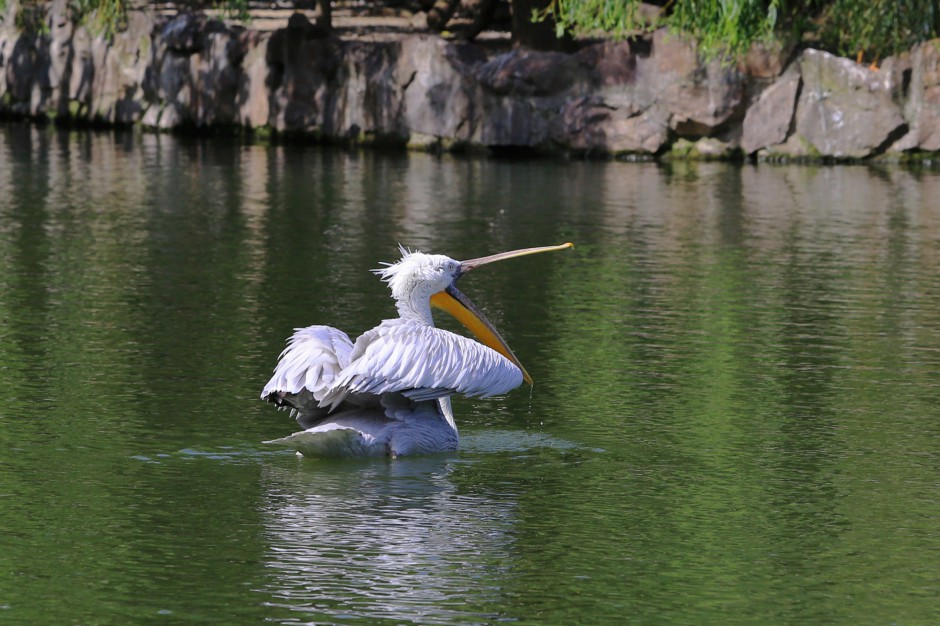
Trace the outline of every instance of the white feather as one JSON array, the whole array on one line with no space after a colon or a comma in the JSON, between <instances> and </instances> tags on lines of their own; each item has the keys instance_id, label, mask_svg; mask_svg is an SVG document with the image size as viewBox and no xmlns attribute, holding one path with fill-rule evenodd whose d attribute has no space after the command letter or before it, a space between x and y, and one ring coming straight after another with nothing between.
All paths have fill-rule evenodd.
<instances>
[{"instance_id":1,"label":"white feather","mask_svg":"<svg viewBox=\"0 0 940 626\"><path fill-rule=\"evenodd\" d=\"M523 383L523 373L513 362L490 348L468 338L434 327L428 300L459 277L460 263L442 255L428 255L401 247L402 260L373 271L389 284L401 318L384 321L352 342L345 333L329 326L313 326L297 329L281 354L273 375L262 392L262 398L299 410L298 420L309 429L271 442L292 447L306 455L325 456L354 456L423 453L457 449L457 431L448 397L454 393L484 397L505 393Z\"/></svg>"},{"instance_id":2,"label":"white feather","mask_svg":"<svg viewBox=\"0 0 940 626\"><path fill-rule=\"evenodd\" d=\"M296 394L306 389L316 397L326 389L341 370L348 365L353 345L348 336L340 330L327 326L318 325L296 329L288 341L288 345L282 352L272 377L264 387L261 397L265 398L273 393L282 392Z\"/></svg>"},{"instance_id":3,"label":"white feather","mask_svg":"<svg viewBox=\"0 0 940 626\"><path fill-rule=\"evenodd\" d=\"M523 380L521 371L512 362L493 350L468 338L441 329L399 319L384 321L381 325L359 337L354 345L349 365L342 370L329 388L319 398L321 406L338 405L347 394L365 392L378 394L400 392L415 399L432 399L456 393L472 397L476 396L485 397L505 393L519 386ZM408 354L418 354L421 358L408 358Z\"/></svg>"}]
</instances>

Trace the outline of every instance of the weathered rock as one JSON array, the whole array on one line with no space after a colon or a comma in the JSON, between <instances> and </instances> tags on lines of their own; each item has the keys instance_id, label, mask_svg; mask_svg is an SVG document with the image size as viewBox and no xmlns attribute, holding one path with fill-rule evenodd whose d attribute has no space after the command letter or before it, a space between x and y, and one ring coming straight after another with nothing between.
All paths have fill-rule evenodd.
<instances>
[{"instance_id":1,"label":"weathered rock","mask_svg":"<svg viewBox=\"0 0 940 626\"><path fill-rule=\"evenodd\" d=\"M665 109L671 116L670 126L681 136L697 137L710 135L740 111L743 95L743 77L737 68L722 65L717 59L705 64L701 63L694 45L678 36L670 34L663 28L654 33L651 53L647 58L637 58L637 79L633 98L641 110L656 105Z\"/></svg>"},{"instance_id":2,"label":"weathered rock","mask_svg":"<svg viewBox=\"0 0 940 626\"><path fill-rule=\"evenodd\" d=\"M255 31L247 31L241 34L241 47L245 54L241 62L241 71L238 78L238 123L247 128L257 128L270 126L270 116L269 93L267 82L269 71L269 67L266 61L268 38Z\"/></svg>"},{"instance_id":3,"label":"weathered rock","mask_svg":"<svg viewBox=\"0 0 940 626\"><path fill-rule=\"evenodd\" d=\"M395 74L398 46L391 44L382 46L355 44L346 48L336 81L335 95L322 91L323 130L333 136L344 139L388 142L401 144L407 141L408 129L404 126L401 113L402 88L395 80Z\"/></svg>"},{"instance_id":4,"label":"weathered rock","mask_svg":"<svg viewBox=\"0 0 940 626\"><path fill-rule=\"evenodd\" d=\"M72 44L74 25L70 17L68 5L64 0L53 0L47 10L48 38L42 65L40 80L40 87L48 102L43 108L55 113L62 108L62 103L68 101L68 88L72 66L70 60L73 48Z\"/></svg>"},{"instance_id":5,"label":"weathered rock","mask_svg":"<svg viewBox=\"0 0 940 626\"><path fill-rule=\"evenodd\" d=\"M184 55L189 55L201 51L205 45L205 35L209 21L205 14L199 13L181 12L162 26L160 36L167 50Z\"/></svg>"},{"instance_id":6,"label":"weathered rock","mask_svg":"<svg viewBox=\"0 0 940 626\"><path fill-rule=\"evenodd\" d=\"M478 127L473 139L483 146L496 147L536 147L544 145L550 137L550 119L542 113L543 109L528 101L510 98L485 98L482 103Z\"/></svg>"},{"instance_id":7,"label":"weathered rock","mask_svg":"<svg viewBox=\"0 0 940 626\"><path fill-rule=\"evenodd\" d=\"M898 151L917 149L925 151L940 151L940 40L932 40L915 46L910 56L911 75L908 98L903 112L910 128L908 133L892 146L891 150Z\"/></svg>"},{"instance_id":8,"label":"weathered rock","mask_svg":"<svg viewBox=\"0 0 940 626\"><path fill-rule=\"evenodd\" d=\"M183 125L201 127L238 124L241 120L241 108L243 95L242 64L246 51L238 31L227 29L220 21L191 18L183 13L160 29L160 36L155 39L157 47L141 83L147 109L141 121L146 126L167 130Z\"/></svg>"},{"instance_id":9,"label":"weathered rock","mask_svg":"<svg viewBox=\"0 0 940 626\"><path fill-rule=\"evenodd\" d=\"M786 140L791 126L801 79L798 69L794 66L788 69L786 73L761 93L756 102L749 107L743 121L741 147L744 152L749 154L766 147L782 143Z\"/></svg>"},{"instance_id":10,"label":"weathered rock","mask_svg":"<svg viewBox=\"0 0 940 626\"><path fill-rule=\"evenodd\" d=\"M653 110L633 115L613 115L609 127L606 131L606 150L613 154L636 153L653 155L659 153L666 144L669 138L669 128L666 120L661 116L661 112Z\"/></svg>"},{"instance_id":11,"label":"weathered rock","mask_svg":"<svg viewBox=\"0 0 940 626\"><path fill-rule=\"evenodd\" d=\"M758 160L781 161L795 160L800 161L817 159L826 155L821 155L812 144L811 144L801 135L793 132L783 143L770 146L760 149L757 153Z\"/></svg>"},{"instance_id":12,"label":"weathered rock","mask_svg":"<svg viewBox=\"0 0 940 626\"><path fill-rule=\"evenodd\" d=\"M112 123L127 124L138 122L143 110L142 91L141 86L150 58L154 25L153 15L145 11L130 11L128 15L128 28L123 32L115 35L110 47L103 36L96 37L95 43L105 47L108 60L107 68L95 97L101 102L97 107L99 111L110 111L110 115L103 115L101 118Z\"/></svg>"},{"instance_id":13,"label":"weathered rock","mask_svg":"<svg viewBox=\"0 0 940 626\"><path fill-rule=\"evenodd\" d=\"M368 90L381 90L389 87L388 82L376 84L368 79L379 80L380 70L374 66L383 64L389 53L390 44L384 43L366 48L363 44L342 42L318 37L302 13L299 18L291 20L287 27L272 34L267 46L266 58L270 69L265 83L269 93L269 123L279 131L316 133L322 136L339 138L348 137L351 131L357 134L363 129L362 124L350 122L346 113L349 108L351 95L354 100Z\"/></svg>"},{"instance_id":14,"label":"weathered rock","mask_svg":"<svg viewBox=\"0 0 940 626\"><path fill-rule=\"evenodd\" d=\"M447 138L456 141L470 141L476 129L476 112L480 95L473 72L486 61L485 53L478 46L466 43L450 43L435 37L413 37L401 42L394 80L403 92L403 124L413 139L421 136L423 143Z\"/></svg>"},{"instance_id":15,"label":"weathered rock","mask_svg":"<svg viewBox=\"0 0 940 626\"><path fill-rule=\"evenodd\" d=\"M7 40L8 54L5 55L5 94L9 101L11 112L18 115L36 115L43 112L32 106L34 86L36 79L39 53L32 38L24 35L20 35Z\"/></svg>"},{"instance_id":16,"label":"weathered rock","mask_svg":"<svg viewBox=\"0 0 940 626\"><path fill-rule=\"evenodd\" d=\"M580 125L561 124L568 130L560 135L571 137L576 126L582 128L590 136L574 141L575 146L585 142L600 149L607 143L620 146L617 151L648 150L656 153L667 140L670 129L680 136L697 137L712 135L741 112L743 101L743 76L737 68L723 66L718 60L703 65L693 44L660 28L654 33L648 54L637 54L627 42L606 42L586 47L575 55L583 67L590 68L594 92L602 100L592 99L589 112L584 111L590 121ZM569 120L582 105L567 108L565 115ZM610 114L602 113L605 108L611 110Z\"/></svg>"},{"instance_id":17,"label":"weathered rock","mask_svg":"<svg viewBox=\"0 0 940 626\"><path fill-rule=\"evenodd\" d=\"M227 31L206 33L205 46L201 53L191 58L191 69L193 76L193 100L190 106L191 111L190 116L199 127L206 127L216 125L230 125L238 123L241 68L241 63L245 53L237 34Z\"/></svg>"},{"instance_id":18,"label":"weathered rock","mask_svg":"<svg viewBox=\"0 0 940 626\"><path fill-rule=\"evenodd\" d=\"M752 45L739 64L739 71L746 76L757 79L773 79L781 75L787 66L787 62L792 52L792 46L776 41L769 43L758 42Z\"/></svg>"},{"instance_id":19,"label":"weathered rock","mask_svg":"<svg viewBox=\"0 0 940 626\"><path fill-rule=\"evenodd\" d=\"M92 50L92 38L85 26L79 26L75 30L71 39L71 63L68 73L68 82L64 86L67 90L67 98L59 104L58 114L72 118L78 118L87 117L88 111L91 105L95 66Z\"/></svg>"},{"instance_id":20,"label":"weathered rock","mask_svg":"<svg viewBox=\"0 0 940 626\"><path fill-rule=\"evenodd\" d=\"M597 43L572 54L515 50L488 60L483 48L422 35L372 42L336 39L297 12L284 28L271 33L231 28L197 14L185 14L169 20L144 11L129 11L129 28L106 39L73 22L66 0L55 0L28 10L44 24L43 35L14 29L14 2L0 21L0 113L67 118L113 124L131 122L162 129L232 125L312 134L322 138L446 148L454 146L520 146L566 152L728 158L741 150L762 158L862 158L887 150L940 150L940 46L931 41L883 62L880 72L816 51L807 51L782 74L786 50L753 50L737 68L702 62L693 44L660 30L645 41Z\"/></svg>"},{"instance_id":21,"label":"weathered rock","mask_svg":"<svg viewBox=\"0 0 940 626\"><path fill-rule=\"evenodd\" d=\"M633 84L636 79L636 56L629 43L625 41L621 42L608 41L587 46L577 52L574 56L582 66L591 70L593 77L593 82L602 87L612 87Z\"/></svg>"},{"instance_id":22,"label":"weathered rock","mask_svg":"<svg viewBox=\"0 0 940 626\"><path fill-rule=\"evenodd\" d=\"M862 66L849 59L836 57L828 53L815 50L806 50L800 58L803 86L796 111L796 132L820 154L840 158L861 158L883 149L905 129L905 121L891 95L896 86L877 71Z\"/></svg>"},{"instance_id":23,"label":"weathered rock","mask_svg":"<svg viewBox=\"0 0 940 626\"><path fill-rule=\"evenodd\" d=\"M515 49L484 64L476 71L476 77L484 88L498 95L519 96L551 96L571 89L585 73L575 57L558 52L549 52L521 49Z\"/></svg>"},{"instance_id":24,"label":"weathered rock","mask_svg":"<svg viewBox=\"0 0 940 626\"><path fill-rule=\"evenodd\" d=\"M616 154L654 154L660 151L667 141L669 133L668 119L658 110L640 111L630 106L620 107L614 106L595 96L578 98L567 103L559 116L552 121L551 138L559 145L571 150L588 153L593 152Z\"/></svg>"}]
</instances>

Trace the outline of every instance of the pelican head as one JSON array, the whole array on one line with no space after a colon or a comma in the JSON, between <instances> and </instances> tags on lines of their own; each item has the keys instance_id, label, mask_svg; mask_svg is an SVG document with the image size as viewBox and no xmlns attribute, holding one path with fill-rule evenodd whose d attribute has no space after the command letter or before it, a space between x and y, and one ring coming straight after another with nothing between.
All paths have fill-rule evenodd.
<instances>
[{"instance_id":1,"label":"pelican head","mask_svg":"<svg viewBox=\"0 0 940 626\"><path fill-rule=\"evenodd\" d=\"M467 297L455 287L457 280L471 270L486 264L501 260L573 247L570 242L560 245L528 248L506 252L464 261L458 261L447 256L413 251L400 246L401 260L374 270L389 286L401 317L432 325L431 306L449 313L465 326L482 343L495 350L510 360L522 371L524 380L532 385L531 377L493 326Z\"/></svg>"},{"instance_id":2,"label":"pelican head","mask_svg":"<svg viewBox=\"0 0 940 626\"><path fill-rule=\"evenodd\" d=\"M460 262L444 255L429 254L400 247L402 256L400 260L372 271L380 276L388 285L403 317L412 317L411 313L420 313L424 307L429 306L430 299L434 294L444 290L455 282L462 273Z\"/></svg>"}]
</instances>

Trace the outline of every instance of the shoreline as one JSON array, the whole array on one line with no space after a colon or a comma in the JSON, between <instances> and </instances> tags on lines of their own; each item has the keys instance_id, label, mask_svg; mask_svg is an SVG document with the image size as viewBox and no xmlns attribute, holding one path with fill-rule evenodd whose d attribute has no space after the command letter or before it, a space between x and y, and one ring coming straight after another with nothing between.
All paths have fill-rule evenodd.
<instances>
[{"instance_id":1,"label":"shoreline","mask_svg":"<svg viewBox=\"0 0 940 626\"><path fill-rule=\"evenodd\" d=\"M489 41L469 43L420 32L421 15L364 18L338 13L334 34L327 36L303 12L269 11L267 21L246 28L199 13L130 11L127 29L107 40L70 21L67 2L56 0L47 6L48 33L31 35L15 30L11 4L0 26L0 117L78 128L139 127L146 131L238 137L243 141L316 143L477 154L655 161L682 160L845 163L892 162L933 164L940 156L940 40L928 41L874 69L818 50L754 50L736 65L700 62L693 44L659 30L646 40L585 42L574 54L511 49L506 34L494 33Z\"/></svg>"}]
</instances>

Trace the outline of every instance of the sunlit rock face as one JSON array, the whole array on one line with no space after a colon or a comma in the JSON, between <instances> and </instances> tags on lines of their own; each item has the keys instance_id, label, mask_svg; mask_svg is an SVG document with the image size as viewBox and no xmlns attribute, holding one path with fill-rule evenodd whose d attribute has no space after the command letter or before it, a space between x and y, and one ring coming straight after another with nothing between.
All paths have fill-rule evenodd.
<instances>
[{"instance_id":1,"label":"sunlit rock face","mask_svg":"<svg viewBox=\"0 0 940 626\"><path fill-rule=\"evenodd\" d=\"M892 99L895 85L890 76L885 73L862 66L849 59L841 58L816 50L807 50L802 56L800 62L803 86L797 107L795 132L801 136L821 154L837 157L867 157L884 144L905 125L899 106Z\"/></svg>"},{"instance_id":2,"label":"sunlit rock face","mask_svg":"<svg viewBox=\"0 0 940 626\"><path fill-rule=\"evenodd\" d=\"M0 115L52 119L64 123L137 124L157 130L239 128L309 136L327 141L382 143L426 149L522 148L545 152L578 155L864 159L879 155L940 150L940 46L930 41L872 68L814 50L755 49L736 64L702 61L693 43L661 30L640 41L588 43L572 54L515 49L501 54L480 45L421 34L371 40L337 38L296 12L281 29L266 31L234 27L196 12L169 17L143 11L130 11L126 29L107 39L75 21L65 0L56 0L32 15L38 29L18 29L15 3L8 3L0 28Z\"/></svg>"},{"instance_id":3,"label":"sunlit rock face","mask_svg":"<svg viewBox=\"0 0 940 626\"><path fill-rule=\"evenodd\" d=\"M743 121L741 147L746 153L753 153L760 149L785 143L790 132L801 81L800 73L796 66L791 66L786 73L764 90L748 109Z\"/></svg>"},{"instance_id":4,"label":"sunlit rock face","mask_svg":"<svg viewBox=\"0 0 940 626\"><path fill-rule=\"evenodd\" d=\"M917 149L930 152L940 151L940 41L935 40L916 45L910 54L891 59L895 74L900 74L902 87L907 75L910 81L903 99L905 119L910 131L891 148L898 151Z\"/></svg>"}]
</instances>

